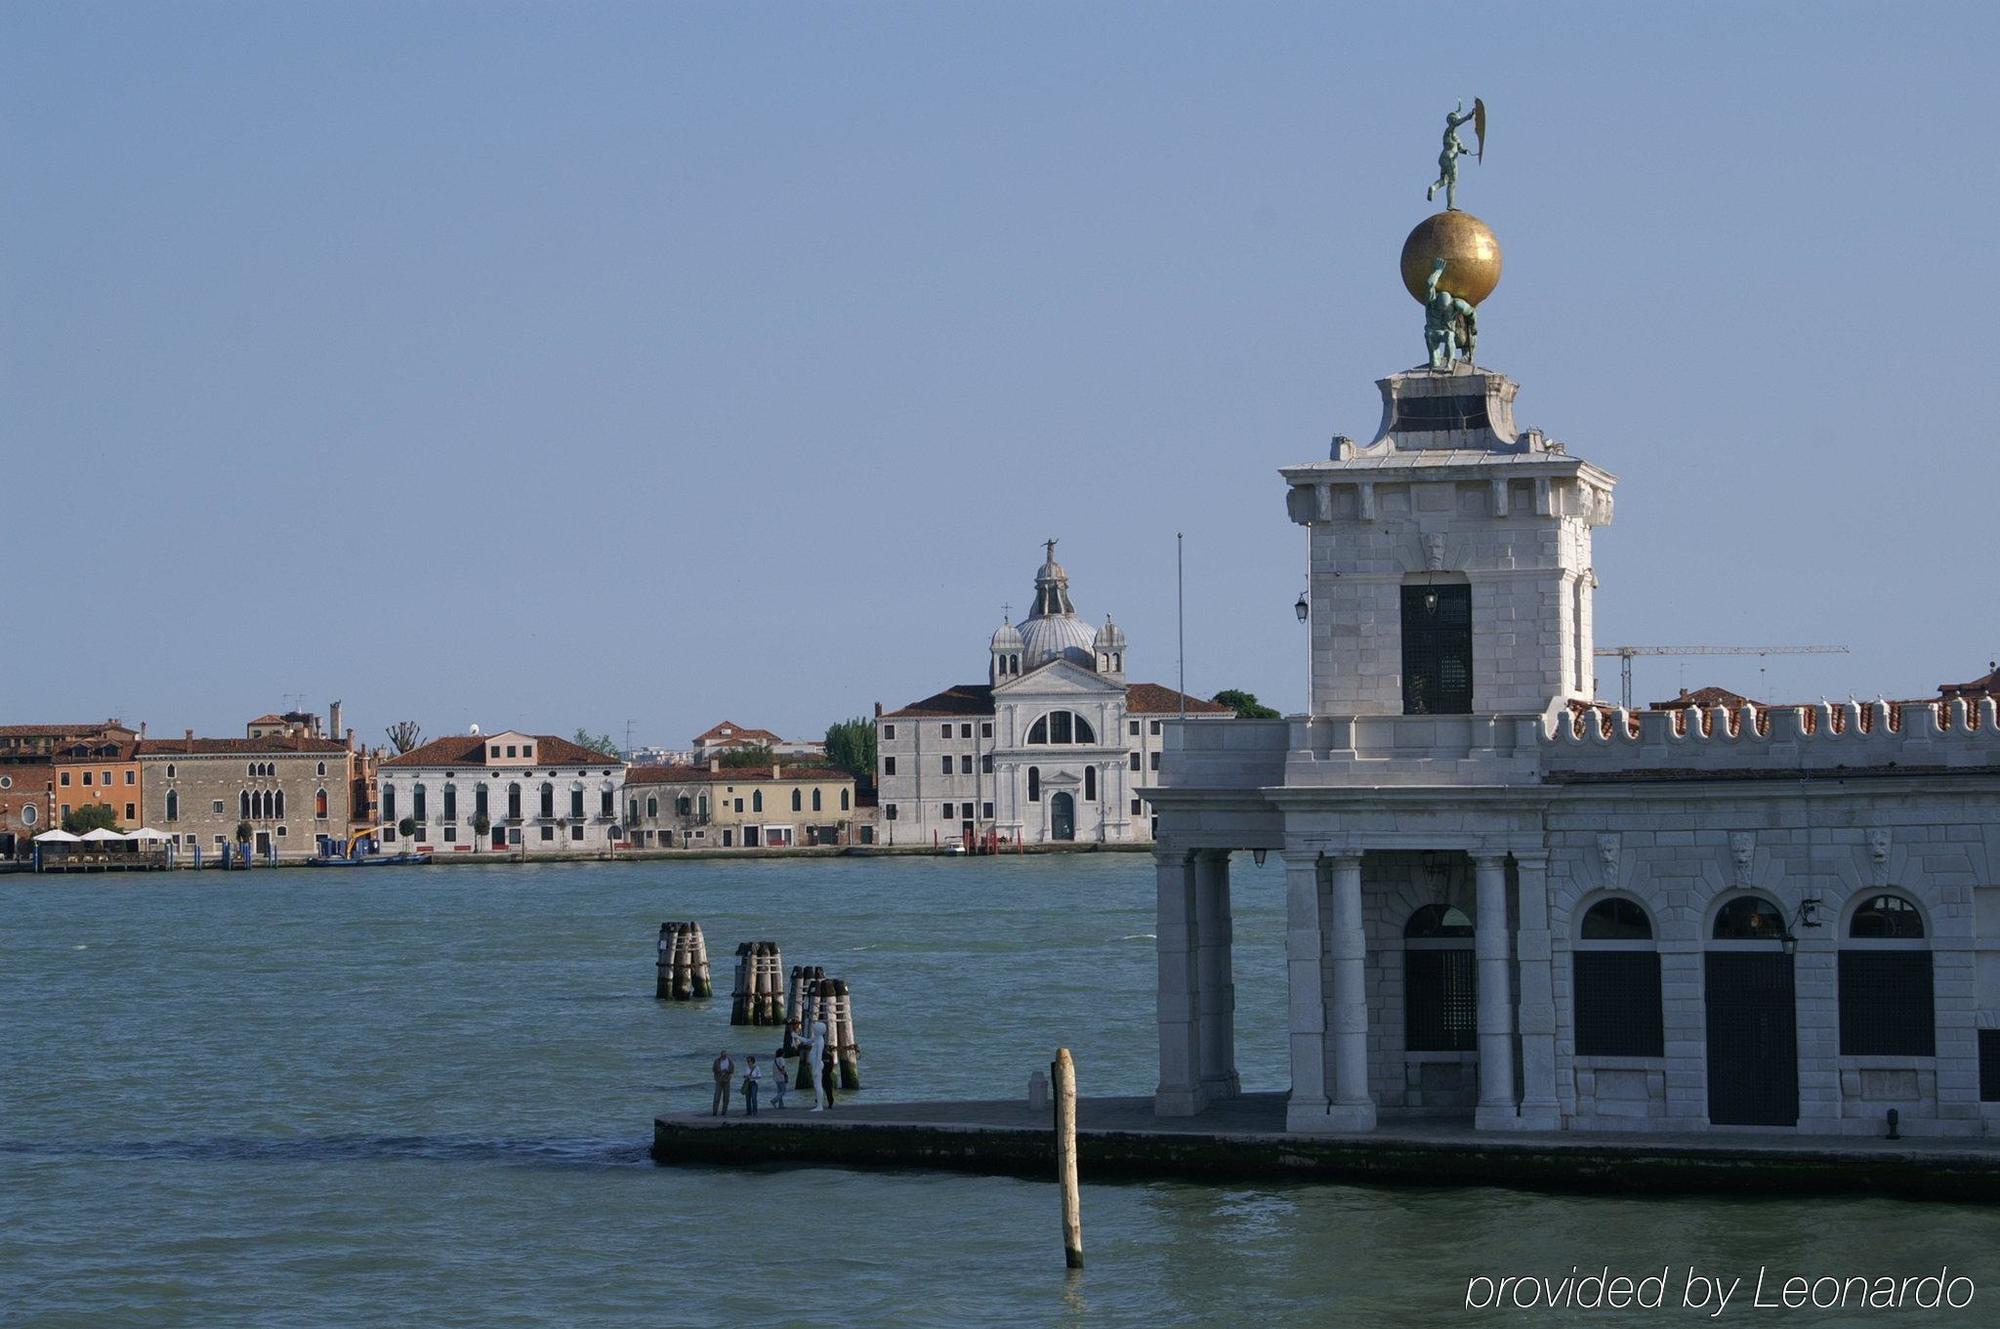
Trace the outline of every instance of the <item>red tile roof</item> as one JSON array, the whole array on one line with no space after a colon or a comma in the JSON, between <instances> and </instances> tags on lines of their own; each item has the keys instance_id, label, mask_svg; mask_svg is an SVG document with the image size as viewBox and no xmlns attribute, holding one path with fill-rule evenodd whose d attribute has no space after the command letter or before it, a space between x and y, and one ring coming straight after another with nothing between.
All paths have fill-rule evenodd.
<instances>
[{"instance_id":1,"label":"red tile roof","mask_svg":"<svg viewBox=\"0 0 2000 1329\"><path fill-rule=\"evenodd\" d=\"M770 766L761 766L712 769L706 766L641 766L628 768L625 785L692 783L747 783L777 779L791 780L854 781L852 774L840 768L828 765L780 766L780 774L774 777Z\"/></svg>"},{"instance_id":2,"label":"red tile roof","mask_svg":"<svg viewBox=\"0 0 2000 1329\"><path fill-rule=\"evenodd\" d=\"M1183 695L1174 689L1151 683L1134 683L1126 687L1126 708L1129 714L1174 714L1180 712ZM1188 714L1234 714L1233 707L1189 695L1185 699L1185 708Z\"/></svg>"},{"instance_id":3,"label":"red tile roof","mask_svg":"<svg viewBox=\"0 0 2000 1329\"><path fill-rule=\"evenodd\" d=\"M274 734L263 738L210 738L146 739L137 741L135 755L139 757L180 755L235 754L346 753L345 743L326 739Z\"/></svg>"},{"instance_id":4,"label":"red tile roof","mask_svg":"<svg viewBox=\"0 0 2000 1329\"><path fill-rule=\"evenodd\" d=\"M113 728L120 728L103 722L91 722L80 724L22 724L0 725L0 739L11 738L40 738L61 739L99 734Z\"/></svg>"},{"instance_id":5,"label":"red tile roof","mask_svg":"<svg viewBox=\"0 0 2000 1329\"><path fill-rule=\"evenodd\" d=\"M1970 701L1989 696L2000 696L2000 665L1991 666L1988 674L1966 683L1952 684L1940 684L1938 688L1941 698L1963 697Z\"/></svg>"},{"instance_id":6,"label":"red tile roof","mask_svg":"<svg viewBox=\"0 0 2000 1329\"><path fill-rule=\"evenodd\" d=\"M103 737L86 736L65 743L52 754L56 764L88 764L102 760L127 761L134 759L138 741L134 739L121 740L107 736Z\"/></svg>"},{"instance_id":7,"label":"red tile roof","mask_svg":"<svg viewBox=\"0 0 2000 1329\"><path fill-rule=\"evenodd\" d=\"M992 687L987 684L960 684L887 714L882 718L956 716L989 716L993 714Z\"/></svg>"},{"instance_id":8,"label":"red tile roof","mask_svg":"<svg viewBox=\"0 0 2000 1329\"><path fill-rule=\"evenodd\" d=\"M738 744L751 746L784 742L779 735L761 728L747 728L726 720L695 737L694 742L697 746L707 746L715 743Z\"/></svg>"},{"instance_id":9,"label":"red tile roof","mask_svg":"<svg viewBox=\"0 0 2000 1329\"><path fill-rule=\"evenodd\" d=\"M381 765L402 767L485 766L487 745L493 735L458 735L430 741L402 755L385 760ZM537 746L532 765L561 766L608 766L620 764L620 759L592 749L587 749L569 740L549 735L529 735Z\"/></svg>"},{"instance_id":10,"label":"red tile roof","mask_svg":"<svg viewBox=\"0 0 2000 1329\"><path fill-rule=\"evenodd\" d=\"M1652 703L1649 709L1664 710L1695 706L1706 708L1721 705L1734 710L1746 705L1762 707L1762 704L1727 689L1717 686L1707 686L1692 691L1682 690L1680 697Z\"/></svg>"}]
</instances>

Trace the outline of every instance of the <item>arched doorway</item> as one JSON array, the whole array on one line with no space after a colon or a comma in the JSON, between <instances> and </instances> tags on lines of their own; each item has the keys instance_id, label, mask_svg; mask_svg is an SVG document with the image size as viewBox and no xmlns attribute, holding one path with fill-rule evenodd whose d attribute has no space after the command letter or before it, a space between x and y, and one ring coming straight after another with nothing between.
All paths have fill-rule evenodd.
<instances>
[{"instance_id":1,"label":"arched doorway","mask_svg":"<svg viewBox=\"0 0 2000 1329\"><path fill-rule=\"evenodd\" d=\"M1059 841L1072 841L1075 837L1075 805L1073 796L1067 790L1052 794L1050 805L1050 838Z\"/></svg>"},{"instance_id":2,"label":"arched doorway","mask_svg":"<svg viewBox=\"0 0 2000 1329\"><path fill-rule=\"evenodd\" d=\"M1705 961L1705 990L1709 1117L1712 1124L1796 1126L1798 1117L1798 1066L1793 956L1785 946L1787 927L1776 904L1757 895L1739 895L1725 902L1715 917Z\"/></svg>"}]
</instances>

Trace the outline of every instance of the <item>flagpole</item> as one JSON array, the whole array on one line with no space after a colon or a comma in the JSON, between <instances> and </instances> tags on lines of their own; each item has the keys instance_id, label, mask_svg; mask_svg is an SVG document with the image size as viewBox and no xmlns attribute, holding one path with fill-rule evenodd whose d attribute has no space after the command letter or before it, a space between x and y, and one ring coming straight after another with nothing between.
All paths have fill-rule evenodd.
<instances>
[{"instance_id":1,"label":"flagpole","mask_svg":"<svg viewBox=\"0 0 2000 1329\"><path fill-rule=\"evenodd\" d=\"M1176 538L1177 591L1177 630L1179 659L1178 706L1180 719L1185 719L1185 637L1183 547L1183 534L1177 531Z\"/></svg>"}]
</instances>

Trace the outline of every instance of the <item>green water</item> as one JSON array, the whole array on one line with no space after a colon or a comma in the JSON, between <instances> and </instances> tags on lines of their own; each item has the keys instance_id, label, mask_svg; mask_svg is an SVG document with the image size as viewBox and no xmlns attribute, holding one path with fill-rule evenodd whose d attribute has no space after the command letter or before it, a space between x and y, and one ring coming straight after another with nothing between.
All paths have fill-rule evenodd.
<instances>
[{"instance_id":1,"label":"green water","mask_svg":"<svg viewBox=\"0 0 2000 1329\"><path fill-rule=\"evenodd\" d=\"M708 1062L719 1048L765 1052L773 1037L727 1027L727 964L738 940L778 939L787 963L822 963L851 982L868 1097L890 1099L1013 1095L1060 1043L1075 1049L1085 1093L1149 1093L1154 1068L1152 871L1148 857L637 864L0 879L0 1323L32 1325L1028 1325L1578 1323L1582 1314L1464 1309L1472 1276L1669 1273L1666 1309L1591 1314L1588 1323L2000 1324L2000 1213L1884 1200L1654 1200L1316 1186L1089 1185L1083 1190L1088 1269L1064 1273L1054 1186L1013 1180L817 1169L658 1170L644 1156L655 1111L706 1106ZM1238 1055L1246 1088L1283 1088L1282 874L1236 863ZM1932 1274L1943 1264L1976 1280L1975 1301L1960 1312L1758 1310L1748 1305L1760 1266L1782 1277ZM686 916L702 921L716 963L717 1001L676 1007L651 1000L657 923ZM1722 1318L1679 1305L1688 1266L1746 1280Z\"/></svg>"}]
</instances>

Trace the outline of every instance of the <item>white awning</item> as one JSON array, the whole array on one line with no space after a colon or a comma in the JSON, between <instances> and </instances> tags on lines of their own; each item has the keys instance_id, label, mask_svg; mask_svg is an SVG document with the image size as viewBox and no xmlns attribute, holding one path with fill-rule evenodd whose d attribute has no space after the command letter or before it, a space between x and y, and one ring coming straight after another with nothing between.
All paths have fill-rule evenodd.
<instances>
[{"instance_id":1,"label":"white awning","mask_svg":"<svg viewBox=\"0 0 2000 1329\"><path fill-rule=\"evenodd\" d=\"M36 842L79 842L83 837L58 829L53 829L34 837Z\"/></svg>"},{"instance_id":2,"label":"white awning","mask_svg":"<svg viewBox=\"0 0 2000 1329\"><path fill-rule=\"evenodd\" d=\"M122 842L130 838L122 833L113 831L107 828L99 827L85 833L78 838L83 841L101 842L108 841Z\"/></svg>"},{"instance_id":3,"label":"white awning","mask_svg":"<svg viewBox=\"0 0 2000 1329\"><path fill-rule=\"evenodd\" d=\"M162 832L150 827L141 827L128 834L125 838L136 841L171 841L176 838L173 834Z\"/></svg>"}]
</instances>

